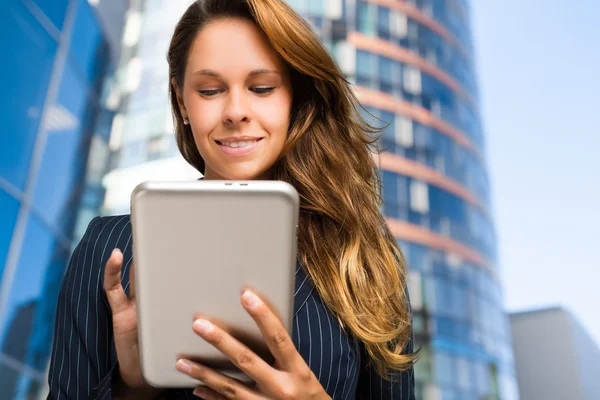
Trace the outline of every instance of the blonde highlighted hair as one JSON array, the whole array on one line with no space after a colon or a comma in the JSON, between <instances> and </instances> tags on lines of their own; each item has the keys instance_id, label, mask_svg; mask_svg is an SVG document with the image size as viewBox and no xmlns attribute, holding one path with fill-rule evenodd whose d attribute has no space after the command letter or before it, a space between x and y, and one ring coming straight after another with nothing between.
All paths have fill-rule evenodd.
<instances>
[{"instance_id":1,"label":"blonde highlighted hair","mask_svg":"<svg viewBox=\"0 0 600 400\"><path fill-rule=\"evenodd\" d=\"M337 65L309 26L291 7L281 0L200 0L193 3L184 14L176 27L168 52L170 79L170 93L178 146L185 159L200 172L204 172L205 164L197 148L189 125L185 125L177 102L176 87L182 87L188 54L198 32L208 23L220 18L242 18L251 20L263 31L274 49L290 68L293 90L293 99L288 136L284 149L274 168L274 179L288 182L296 188L301 198L298 240L298 253L323 300L344 328L361 341L379 374L386 378L395 371L410 369L416 358L416 353L405 353L411 334L411 313L406 289L407 270L404 258L381 213L381 178L372 154L375 134L380 131L366 122L360 115L358 100Z\"/></svg>"}]
</instances>

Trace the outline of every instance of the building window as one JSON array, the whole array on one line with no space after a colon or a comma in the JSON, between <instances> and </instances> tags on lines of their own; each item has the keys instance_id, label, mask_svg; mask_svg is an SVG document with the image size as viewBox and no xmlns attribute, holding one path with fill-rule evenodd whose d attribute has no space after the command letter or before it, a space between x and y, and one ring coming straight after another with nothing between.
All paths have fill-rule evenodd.
<instances>
[{"instance_id":1,"label":"building window","mask_svg":"<svg viewBox=\"0 0 600 400\"><path fill-rule=\"evenodd\" d=\"M403 78L404 90L409 93L415 95L420 95L422 90L421 71L412 67L406 66L403 71Z\"/></svg>"},{"instance_id":2,"label":"building window","mask_svg":"<svg viewBox=\"0 0 600 400\"><path fill-rule=\"evenodd\" d=\"M324 14L324 10L322 1L320 0L308 0L307 2L308 8L307 12L311 15L320 15Z\"/></svg>"},{"instance_id":3,"label":"building window","mask_svg":"<svg viewBox=\"0 0 600 400\"><path fill-rule=\"evenodd\" d=\"M411 306L414 311L421 310L423 305L422 297L422 293L421 274L419 271L411 270L408 275L408 280L407 284L409 292L411 302ZM422 331L422 327L419 329ZM420 322L422 323L422 319Z\"/></svg>"},{"instance_id":4,"label":"building window","mask_svg":"<svg viewBox=\"0 0 600 400\"><path fill-rule=\"evenodd\" d=\"M342 0L326 0L326 8L325 13L326 11L326 17L332 20L336 20L342 18L343 11L343 7Z\"/></svg>"},{"instance_id":5,"label":"building window","mask_svg":"<svg viewBox=\"0 0 600 400\"><path fill-rule=\"evenodd\" d=\"M438 382L442 384L455 384L455 383L452 377L453 366L452 357L450 354L445 351L441 350L437 350L434 354L434 361L435 377Z\"/></svg>"},{"instance_id":6,"label":"building window","mask_svg":"<svg viewBox=\"0 0 600 400\"><path fill-rule=\"evenodd\" d=\"M423 214L427 214L429 211L429 204L428 185L424 182L417 180L412 180L410 187L410 202L411 210Z\"/></svg>"},{"instance_id":7,"label":"building window","mask_svg":"<svg viewBox=\"0 0 600 400\"><path fill-rule=\"evenodd\" d=\"M374 55L368 52L361 50L357 50L356 55L357 69L356 73L357 77L357 82L364 84L368 86L373 79L375 75L375 71L374 64L375 64Z\"/></svg>"},{"instance_id":8,"label":"building window","mask_svg":"<svg viewBox=\"0 0 600 400\"><path fill-rule=\"evenodd\" d=\"M396 40L398 40L406 37L408 32L408 21L406 15L395 10L390 11L390 33L392 37Z\"/></svg>"},{"instance_id":9,"label":"building window","mask_svg":"<svg viewBox=\"0 0 600 400\"><path fill-rule=\"evenodd\" d=\"M387 140L394 144L395 144L395 114L391 112L387 111L381 111L380 119L382 120L382 124L386 124L388 126L382 131L382 136Z\"/></svg>"},{"instance_id":10,"label":"building window","mask_svg":"<svg viewBox=\"0 0 600 400\"><path fill-rule=\"evenodd\" d=\"M394 61L389 58L385 57L379 57L379 75L381 86L385 85L391 88L394 83L393 71L394 73Z\"/></svg>"},{"instance_id":11,"label":"building window","mask_svg":"<svg viewBox=\"0 0 600 400\"><path fill-rule=\"evenodd\" d=\"M390 40L390 10L386 7L377 7L377 23L378 33L379 37L385 40Z\"/></svg>"},{"instance_id":12,"label":"building window","mask_svg":"<svg viewBox=\"0 0 600 400\"><path fill-rule=\"evenodd\" d=\"M398 192L397 185L397 174L386 170L382 170L381 176L382 182L382 196L385 203L388 208L391 206L396 207L397 205Z\"/></svg>"},{"instance_id":13,"label":"building window","mask_svg":"<svg viewBox=\"0 0 600 400\"><path fill-rule=\"evenodd\" d=\"M396 143L404 147L411 147L414 145L413 128L413 123L411 119L402 116L396 115L395 128L396 139Z\"/></svg>"},{"instance_id":14,"label":"building window","mask_svg":"<svg viewBox=\"0 0 600 400\"><path fill-rule=\"evenodd\" d=\"M357 17L358 31L363 33L369 36L376 36L377 32L376 25L376 5L363 1L359 1L357 8Z\"/></svg>"}]
</instances>

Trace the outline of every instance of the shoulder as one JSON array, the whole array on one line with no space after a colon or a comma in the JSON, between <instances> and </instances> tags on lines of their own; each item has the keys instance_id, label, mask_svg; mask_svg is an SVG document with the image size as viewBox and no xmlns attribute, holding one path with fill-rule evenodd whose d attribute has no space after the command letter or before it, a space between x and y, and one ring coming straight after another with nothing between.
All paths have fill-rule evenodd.
<instances>
[{"instance_id":1,"label":"shoulder","mask_svg":"<svg viewBox=\"0 0 600 400\"><path fill-rule=\"evenodd\" d=\"M117 216L95 217L89 222L85 232L74 250L70 260L67 275L75 275L78 279L90 281L97 280L100 285L103 281L103 273L104 267L114 249L118 248L123 252L125 262L131 258L131 224L129 215L119 215Z\"/></svg>"},{"instance_id":2,"label":"shoulder","mask_svg":"<svg viewBox=\"0 0 600 400\"><path fill-rule=\"evenodd\" d=\"M89 223L83 238L89 238L91 237L108 240L111 237L105 235L110 233L113 229L119 226L130 225L130 214L123 214L125 215L105 216L98 216L92 219ZM107 231L108 228L111 231Z\"/></svg>"},{"instance_id":3,"label":"shoulder","mask_svg":"<svg viewBox=\"0 0 600 400\"><path fill-rule=\"evenodd\" d=\"M78 247L83 247L87 252L91 251L98 261L102 262L108 260L113 249L118 248L124 252L124 247L130 246L131 238L131 229L130 214L113 216L96 217L90 221Z\"/></svg>"}]
</instances>

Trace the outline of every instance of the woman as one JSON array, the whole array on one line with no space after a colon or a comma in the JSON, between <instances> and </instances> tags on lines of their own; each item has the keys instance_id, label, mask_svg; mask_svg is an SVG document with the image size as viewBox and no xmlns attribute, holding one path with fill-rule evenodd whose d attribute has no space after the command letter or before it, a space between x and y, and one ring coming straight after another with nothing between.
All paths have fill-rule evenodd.
<instances>
[{"instance_id":1,"label":"woman","mask_svg":"<svg viewBox=\"0 0 600 400\"><path fill-rule=\"evenodd\" d=\"M193 3L177 25L168 52L171 97L178 145L185 159L203 174L205 179L275 179L291 183L300 194L301 201L293 333L291 338L269 308L250 292L243 293L241 302L256 322L277 361L272 367L215 325L199 320L189 327L223 353L257 382L253 388L189 360L179 360L173 367L205 383L195 390L156 390L142 380L137 345L137 330L129 216L94 218L71 258L60 293L49 379L51 399L155 398L184 399L196 396L207 399L348 399L353 398L414 399L414 387L410 305L406 291L406 268L403 257L380 212L380 178L369 147L377 131L360 118L355 97L347 81L306 23L282 0L206 0Z\"/></svg>"}]
</instances>

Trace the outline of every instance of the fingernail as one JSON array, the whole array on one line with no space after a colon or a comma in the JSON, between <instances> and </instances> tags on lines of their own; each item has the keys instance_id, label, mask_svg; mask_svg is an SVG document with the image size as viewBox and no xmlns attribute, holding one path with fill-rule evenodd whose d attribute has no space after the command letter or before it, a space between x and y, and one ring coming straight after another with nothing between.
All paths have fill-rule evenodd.
<instances>
[{"instance_id":1,"label":"fingernail","mask_svg":"<svg viewBox=\"0 0 600 400\"><path fill-rule=\"evenodd\" d=\"M251 307L256 305L260 301L258 297L251 291L250 290L246 290L243 294L242 296L243 300L246 305Z\"/></svg>"},{"instance_id":2,"label":"fingernail","mask_svg":"<svg viewBox=\"0 0 600 400\"><path fill-rule=\"evenodd\" d=\"M207 394L207 392L204 388L198 387L193 391L193 393L194 395L199 397Z\"/></svg>"},{"instance_id":3,"label":"fingernail","mask_svg":"<svg viewBox=\"0 0 600 400\"><path fill-rule=\"evenodd\" d=\"M190 374L193 366L186 360L181 359L177 361L176 366L179 371Z\"/></svg>"},{"instance_id":4,"label":"fingernail","mask_svg":"<svg viewBox=\"0 0 600 400\"><path fill-rule=\"evenodd\" d=\"M111 256L112 255L114 255L120 253L120 249L117 248L113 249Z\"/></svg>"},{"instance_id":5,"label":"fingernail","mask_svg":"<svg viewBox=\"0 0 600 400\"><path fill-rule=\"evenodd\" d=\"M202 319L198 319L194 321L193 326L194 329L201 334L205 334L211 331L213 327L213 326L209 321Z\"/></svg>"}]
</instances>

